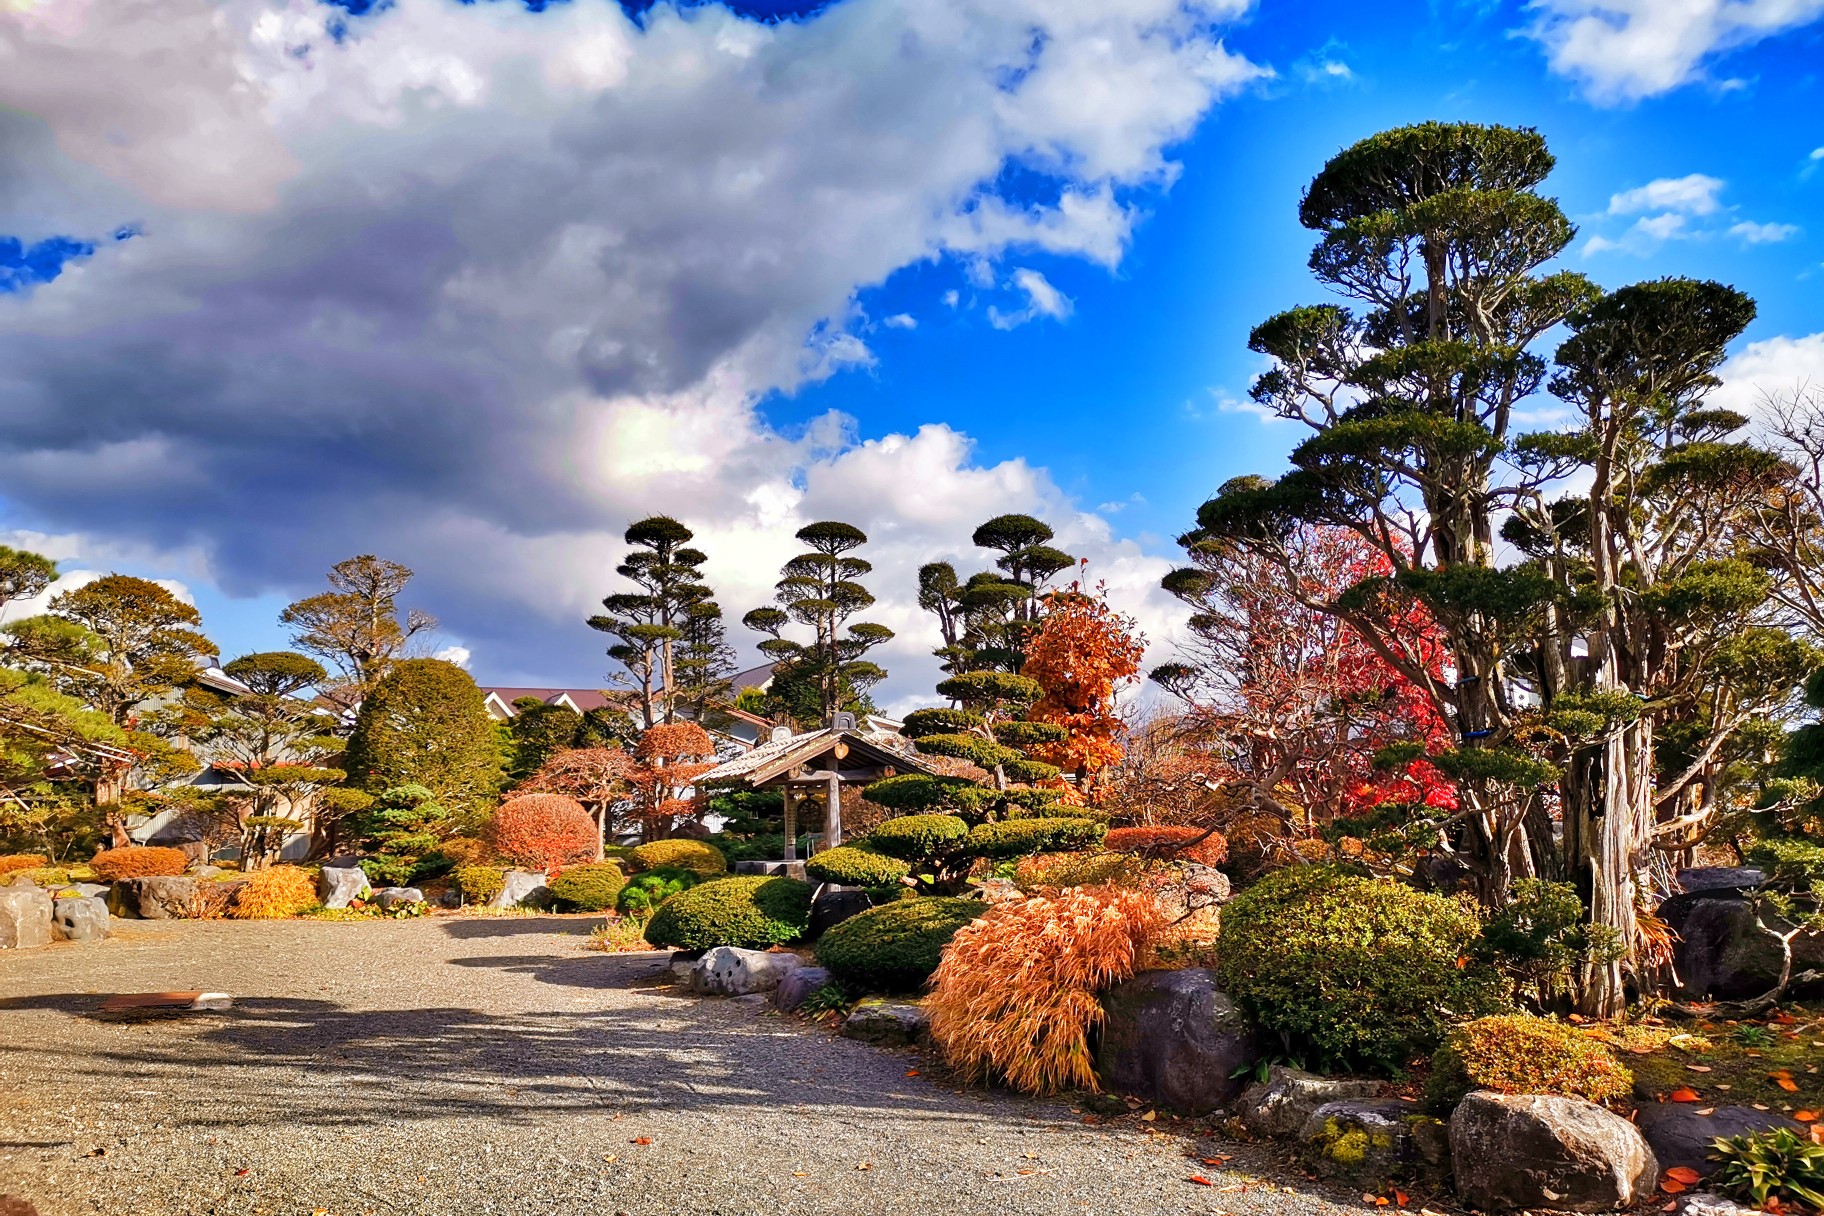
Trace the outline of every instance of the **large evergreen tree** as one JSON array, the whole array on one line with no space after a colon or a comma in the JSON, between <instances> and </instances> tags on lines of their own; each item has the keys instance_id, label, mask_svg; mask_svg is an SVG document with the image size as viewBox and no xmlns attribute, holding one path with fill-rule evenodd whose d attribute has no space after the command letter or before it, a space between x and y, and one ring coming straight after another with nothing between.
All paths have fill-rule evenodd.
<instances>
[{"instance_id":1,"label":"large evergreen tree","mask_svg":"<svg viewBox=\"0 0 1824 1216\"><path fill-rule=\"evenodd\" d=\"M326 684L322 693L352 706L369 693L394 662L402 656L411 637L437 627L436 618L413 609L402 614L397 600L414 573L409 567L365 553L335 564L327 574L330 590L293 602L281 612L280 621L292 630L292 644L327 663L339 679Z\"/></svg>"},{"instance_id":2,"label":"large evergreen tree","mask_svg":"<svg viewBox=\"0 0 1824 1216\"><path fill-rule=\"evenodd\" d=\"M706 554L687 545L694 535L688 527L669 516L653 516L630 525L623 538L633 548L615 570L637 590L610 594L602 600L605 612L589 618L589 625L618 639L607 653L626 668L639 690L641 719L645 728L675 722L680 702L701 708L717 696L718 683L733 670L732 656L721 641L721 611L702 575Z\"/></svg>"},{"instance_id":3,"label":"large evergreen tree","mask_svg":"<svg viewBox=\"0 0 1824 1216\"><path fill-rule=\"evenodd\" d=\"M768 636L758 648L777 664L770 696L802 725L827 720L837 710L867 710L866 690L886 677L886 671L863 656L895 635L884 625L851 619L874 603L874 596L857 580L871 571L871 563L851 554L868 540L865 533L848 523L827 521L809 524L795 534L809 551L786 562L776 589L777 607L756 608L742 619L747 627ZM811 628L814 637L807 643L784 637L784 630L793 623Z\"/></svg>"},{"instance_id":4,"label":"large evergreen tree","mask_svg":"<svg viewBox=\"0 0 1824 1216\"><path fill-rule=\"evenodd\" d=\"M500 782L502 756L493 723L485 709L484 696L466 672L451 663L433 659L409 659L394 663L363 702L347 745L343 763L351 786L377 796L397 786L420 785L431 791L438 803L462 815L476 812L492 800Z\"/></svg>"}]
</instances>

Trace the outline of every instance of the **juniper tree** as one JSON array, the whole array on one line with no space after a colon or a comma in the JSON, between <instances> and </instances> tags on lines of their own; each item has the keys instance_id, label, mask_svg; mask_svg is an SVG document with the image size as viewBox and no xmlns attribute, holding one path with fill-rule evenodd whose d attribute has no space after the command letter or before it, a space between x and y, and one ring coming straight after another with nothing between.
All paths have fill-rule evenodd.
<instances>
[{"instance_id":1,"label":"juniper tree","mask_svg":"<svg viewBox=\"0 0 1824 1216\"><path fill-rule=\"evenodd\" d=\"M55 562L39 554L0 545L0 611L14 601L33 598L45 591L57 577Z\"/></svg>"},{"instance_id":2,"label":"juniper tree","mask_svg":"<svg viewBox=\"0 0 1824 1216\"><path fill-rule=\"evenodd\" d=\"M466 672L453 664L433 659L410 659L395 663L363 702L348 742L343 764L352 786L375 797L396 786L419 785L431 790L437 801L458 815L474 815L491 802L500 781L502 761L494 724L488 715L483 694Z\"/></svg>"},{"instance_id":3,"label":"juniper tree","mask_svg":"<svg viewBox=\"0 0 1824 1216\"><path fill-rule=\"evenodd\" d=\"M835 520L808 524L795 535L810 550L786 562L776 585L776 606L756 608L743 617L745 626L768 636L758 648L776 664L772 694L801 722L815 715L826 721L836 710L864 708L866 690L885 678L886 671L863 656L895 635L878 623L851 620L874 603L874 596L857 580L872 571L871 563L851 554L868 540L865 533L852 525ZM793 623L811 628L813 639L804 643L783 636ZM806 695L794 700L783 693L801 687Z\"/></svg>"}]
</instances>

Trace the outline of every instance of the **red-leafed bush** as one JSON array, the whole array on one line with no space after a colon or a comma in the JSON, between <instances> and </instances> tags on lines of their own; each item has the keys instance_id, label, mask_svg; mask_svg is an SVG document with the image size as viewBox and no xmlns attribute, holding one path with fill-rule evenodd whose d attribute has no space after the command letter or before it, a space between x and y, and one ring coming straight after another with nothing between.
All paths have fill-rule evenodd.
<instances>
[{"instance_id":1,"label":"red-leafed bush","mask_svg":"<svg viewBox=\"0 0 1824 1216\"><path fill-rule=\"evenodd\" d=\"M551 794L530 794L511 799L501 805L492 823L493 841L499 852L521 866L549 874L568 864L594 858L597 844L595 825L577 801L566 796Z\"/></svg>"},{"instance_id":2,"label":"red-leafed bush","mask_svg":"<svg viewBox=\"0 0 1824 1216\"><path fill-rule=\"evenodd\" d=\"M150 846L126 846L97 852L91 862L91 867L98 880L110 883L132 878L159 876L175 876L184 874L189 866L189 859L182 849Z\"/></svg>"},{"instance_id":3,"label":"red-leafed bush","mask_svg":"<svg viewBox=\"0 0 1824 1216\"><path fill-rule=\"evenodd\" d=\"M1202 828L1186 826L1148 826L1113 829L1109 831L1103 842L1106 849L1112 852L1142 854L1164 860L1185 860L1215 867L1227 858L1227 843L1222 834Z\"/></svg>"},{"instance_id":4,"label":"red-leafed bush","mask_svg":"<svg viewBox=\"0 0 1824 1216\"><path fill-rule=\"evenodd\" d=\"M41 854L12 854L8 855L0 855L0 878L18 871L42 868L49 865L48 857Z\"/></svg>"}]
</instances>

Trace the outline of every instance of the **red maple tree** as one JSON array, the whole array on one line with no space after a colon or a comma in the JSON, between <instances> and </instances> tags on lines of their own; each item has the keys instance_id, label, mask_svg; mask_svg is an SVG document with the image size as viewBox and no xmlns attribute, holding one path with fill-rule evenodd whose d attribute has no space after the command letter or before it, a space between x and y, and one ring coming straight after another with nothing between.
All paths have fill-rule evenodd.
<instances>
[{"instance_id":1,"label":"red maple tree","mask_svg":"<svg viewBox=\"0 0 1824 1216\"><path fill-rule=\"evenodd\" d=\"M697 778L717 766L714 742L704 729L693 723L680 723L649 728L637 741L627 779L634 795L634 815L640 820L643 839L650 841L669 836L682 820L694 818L700 809L696 800L687 796Z\"/></svg>"},{"instance_id":2,"label":"red maple tree","mask_svg":"<svg viewBox=\"0 0 1824 1216\"><path fill-rule=\"evenodd\" d=\"M1033 748L1033 757L1075 776L1078 794L1089 794L1103 769L1122 760L1124 724L1116 711L1116 694L1138 678L1146 644L1133 618L1110 607L1102 584L1087 593L1079 582L1044 597L1043 623L1026 647L1022 674L1037 681L1044 692L1026 713L1029 720L1062 726L1069 732L1063 743Z\"/></svg>"},{"instance_id":3,"label":"red maple tree","mask_svg":"<svg viewBox=\"0 0 1824 1216\"><path fill-rule=\"evenodd\" d=\"M529 794L507 800L500 806L490 827L496 849L515 863L549 875L568 865L594 856L597 845L596 827L578 802L571 798L555 794Z\"/></svg>"},{"instance_id":4,"label":"red maple tree","mask_svg":"<svg viewBox=\"0 0 1824 1216\"><path fill-rule=\"evenodd\" d=\"M602 858L617 808L624 806L632 796L628 777L635 765L633 757L621 748L569 748L554 754L515 789L518 794L544 793L564 795L579 802L596 822L596 858Z\"/></svg>"}]
</instances>

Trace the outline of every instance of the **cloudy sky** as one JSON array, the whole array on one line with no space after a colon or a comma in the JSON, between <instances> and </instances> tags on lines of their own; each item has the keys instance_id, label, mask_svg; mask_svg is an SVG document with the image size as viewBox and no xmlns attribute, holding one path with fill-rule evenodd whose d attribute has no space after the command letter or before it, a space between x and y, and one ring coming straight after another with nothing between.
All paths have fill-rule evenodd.
<instances>
[{"instance_id":1,"label":"cloudy sky","mask_svg":"<svg viewBox=\"0 0 1824 1216\"><path fill-rule=\"evenodd\" d=\"M1674 272L1723 278L1755 294L1762 312L1729 366L1729 393L1742 400L1824 376L1824 0L1390 0L1379 4L1229 0L851 0L688 5L600 0L0 0L0 541L50 552L71 577L112 568L172 580L193 596L227 654L282 644L274 615L337 558L372 550L418 569L412 595L484 683L599 685L608 665L583 619L609 590L626 522L662 510L695 526L730 616L762 603L803 522L841 517L868 530L880 620L898 630L882 704L906 709L929 690L931 631L909 600L915 565L942 556L970 563L973 524L1004 510L1041 514L1165 647L1176 615L1154 587L1196 505L1230 475L1279 467L1293 434L1238 407L1258 366L1244 344L1252 323L1311 296L1298 190L1336 149L1388 125L1436 117L1538 126L1560 158L1551 186L1582 230L1566 261L1610 286Z\"/></svg>"}]
</instances>

